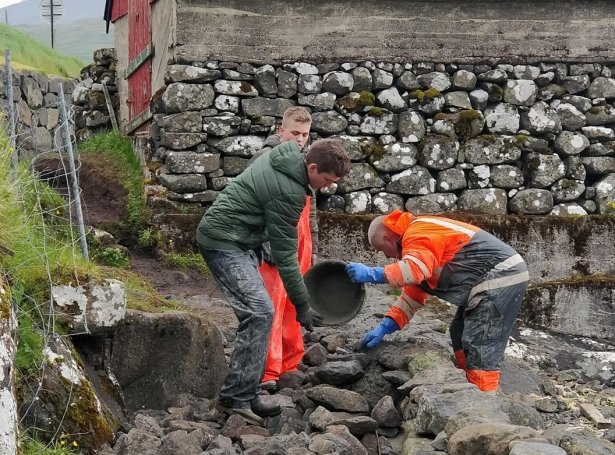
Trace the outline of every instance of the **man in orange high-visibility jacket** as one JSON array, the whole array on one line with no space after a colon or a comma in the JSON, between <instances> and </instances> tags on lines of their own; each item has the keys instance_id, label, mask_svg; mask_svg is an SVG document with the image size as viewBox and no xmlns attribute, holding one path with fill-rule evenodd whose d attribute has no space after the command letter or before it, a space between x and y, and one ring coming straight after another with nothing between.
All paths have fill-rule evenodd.
<instances>
[{"instance_id":1,"label":"man in orange high-visibility jacket","mask_svg":"<svg viewBox=\"0 0 615 455\"><path fill-rule=\"evenodd\" d=\"M378 344L384 336L405 326L431 294L459 307L450 326L450 333L457 366L465 370L468 381L476 385L483 391L494 391L498 389L500 376L499 369L510 333L528 285L529 276L525 262L513 248L485 231L472 225L438 216L414 216L410 213L397 210L388 215L375 218L369 226L368 237L371 246L397 261L384 267L369 267L360 263L350 263L345 268L351 280L360 283L384 283L403 288L401 295L386 315L381 324L364 336L363 344L370 348Z\"/></svg>"}]
</instances>

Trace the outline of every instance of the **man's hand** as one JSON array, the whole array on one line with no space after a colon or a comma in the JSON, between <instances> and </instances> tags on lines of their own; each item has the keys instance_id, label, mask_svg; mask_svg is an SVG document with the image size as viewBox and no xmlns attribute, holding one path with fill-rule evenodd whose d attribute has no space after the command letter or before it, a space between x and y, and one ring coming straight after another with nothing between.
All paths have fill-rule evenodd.
<instances>
[{"instance_id":1,"label":"man's hand","mask_svg":"<svg viewBox=\"0 0 615 455\"><path fill-rule=\"evenodd\" d=\"M271 252L271 248L269 242L267 241L257 247L253 249L260 266L264 262L272 266L276 265Z\"/></svg>"},{"instance_id":2,"label":"man's hand","mask_svg":"<svg viewBox=\"0 0 615 455\"><path fill-rule=\"evenodd\" d=\"M261 246L262 251L263 261L269 265L273 266L277 265L272 255L270 243L267 241L268 242L264 242Z\"/></svg>"},{"instance_id":3,"label":"man's hand","mask_svg":"<svg viewBox=\"0 0 615 455\"><path fill-rule=\"evenodd\" d=\"M370 331L364 336L362 340L362 344L368 348L372 348L380 343L385 335L392 333L400 329L395 321L389 317L385 317L381 323L376 327Z\"/></svg>"},{"instance_id":4,"label":"man's hand","mask_svg":"<svg viewBox=\"0 0 615 455\"><path fill-rule=\"evenodd\" d=\"M296 319L306 330L311 332L314 326L318 326L322 325L322 318L320 314L310 308L302 312L297 312Z\"/></svg>"},{"instance_id":5,"label":"man's hand","mask_svg":"<svg viewBox=\"0 0 615 455\"><path fill-rule=\"evenodd\" d=\"M345 266L346 272L352 282L359 283L386 283L386 280L383 267L370 267L360 263L350 263Z\"/></svg>"}]
</instances>

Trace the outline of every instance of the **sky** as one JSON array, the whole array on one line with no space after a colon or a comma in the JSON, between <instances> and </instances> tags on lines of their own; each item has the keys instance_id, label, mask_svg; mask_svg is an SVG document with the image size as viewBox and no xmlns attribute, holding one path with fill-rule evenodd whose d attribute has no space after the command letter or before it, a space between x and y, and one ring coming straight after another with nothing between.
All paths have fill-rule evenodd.
<instances>
[{"instance_id":1,"label":"sky","mask_svg":"<svg viewBox=\"0 0 615 455\"><path fill-rule=\"evenodd\" d=\"M13 4L20 3L25 0L0 0L0 8L2 8Z\"/></svg>"}]
</instances>

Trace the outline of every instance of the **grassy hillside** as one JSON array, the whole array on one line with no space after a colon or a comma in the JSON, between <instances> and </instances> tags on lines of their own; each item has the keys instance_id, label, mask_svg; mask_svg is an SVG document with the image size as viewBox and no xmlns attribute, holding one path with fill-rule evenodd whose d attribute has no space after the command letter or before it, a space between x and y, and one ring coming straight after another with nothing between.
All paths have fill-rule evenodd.
<instances>
[{"instance_id":1,"label":"grassy hillside","mask_svg":"<svg viewBox=\"0 0 615 455\"><path fill-rule=\"evenodd\" d=\"M105 23L102 19L102 12L100 18L93 18L78 20L68 23L59 22L55 27L54 49L65 54L78 57L88 63L92 61L93 52L98 49L114 47L113 38L113 32L111 28L109 34L105 33ZM37 40L50 47L50 28L48 24L42 24L40 25L20 25L14 26L18 29L24 31Z\"/></svg>"},{"instance_id":2,"label":"grassy hillside","mask_svg":"<svg viewBox=\"0 0 615 455\"><path fill-rule=\"evenodd\" d=\"M79 75L80 71L86 64L84 61L76 57L68 56L60 53L37 41L25 33L8 25L0 24L0 50L10 49L13 68L17 70L24 69L50 74L75 77ZM0 57L0 62L4 65L4 51Z\"/></svg>"}]
</instances>

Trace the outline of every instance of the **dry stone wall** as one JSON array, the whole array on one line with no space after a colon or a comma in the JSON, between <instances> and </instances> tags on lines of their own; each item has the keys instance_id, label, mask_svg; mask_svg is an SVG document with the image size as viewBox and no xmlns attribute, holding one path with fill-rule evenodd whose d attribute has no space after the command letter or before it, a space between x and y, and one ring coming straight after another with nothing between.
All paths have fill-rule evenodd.
<instances>
[{"instance_id":1,"label":"dry stone wall","mask_svg":"<svg viewBox=\"0 0 615 455\"><path fill-rule=\"evenodd\" d=\"M13 109L16 125L16 146L20 152L20 156L31 156L32 154L51 150L55 144L60 144L59 109L59 101L60 87L63 88L67 101L70 105L69 96L76 84L76 80L52 76L47 76L39 73L23 71L24 72L12 72L11 82L13 95ZM11 111L9 107L8 96L7 72L4 66L0 71L0 107L7 120Z\"/></svg>"},{"instance_id":2,"label":"dry stone wall","mask_svg":"<svg viewBox=\"0 0 615 455\"><path fill-rule=\"evenodd\" d=\"M350 174L335 187L321 193L319 200L321 210L354 214L385 213L402 207L415 213L445 213L451 211L467 211L491 214L531 214L580 215L609 212L615 199L615 78L611 77L615 66L598 63L540 63L529 65L495 64L464 64L424 62L293 63L257 66L243 62L199 61L168 66L165 87L154 100L154 158L163 165L157 170L158 182L167 190L167 198L179 204L209 204L227 184L247 167L250 157L261 148L265 138L276 130L285 109L294 105L306 106L313 114L312 139L335 137L342 139L353 161Z\"/></svg>"},{"instance_id":3,"label":"dry stone wall","mask_svg":"<svg viewBox=\"0 0 615 455\"><path fill-rule=\"evenodd\" d=\"M15 116L16 146L19 150L20 156L25 158L62 147L62 140L60 134L60 86L64 90L66 108L69 116L71 135L74 130L77 140L83 140L96 133L111 130L112 124L103 89L102 83L106 83L113 108L117 110L119 103L115 81L115 72L116 60L115 49L101 49L94 52L93 62L83 69L79 79L50 76L34 72L15 71L12 73L13 109ZM4 66L0 71L0 108L8 120L10 112L8 101L7 74Z\"/></svg>"},{"instance_id":4,"label":"dry stone wall","mask_svg":"<svg viewBox=\"0 0 615 455\"><path fill-rule=\"evenodd\" d=\"M116 117L119 109L119 102L118 89L116 83L116 74L117 58L115 48L103 48L94 52L92 63L82 69L80 80L73 90L71 98L75 115L75 128L77 139L83 140L97 133L110 130L112 126L111 115L104 92L103 84L106 85L113 113Z\"/></svg>"}]
</instances>

